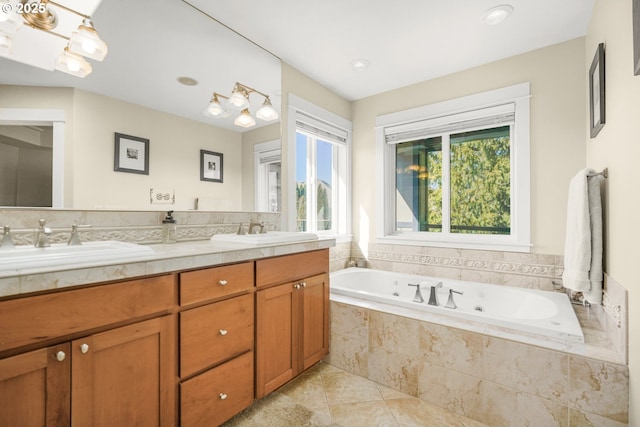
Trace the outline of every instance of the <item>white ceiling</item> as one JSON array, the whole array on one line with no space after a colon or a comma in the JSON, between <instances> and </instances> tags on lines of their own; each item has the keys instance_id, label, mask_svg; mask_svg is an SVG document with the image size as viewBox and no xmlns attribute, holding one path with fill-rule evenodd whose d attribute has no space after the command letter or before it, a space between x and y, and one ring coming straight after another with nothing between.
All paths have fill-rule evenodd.
<instances>
[{"instance_id":1,"label":"white ceiling","mask_svg":"<svg viewBox=\"0 0 640 427\"><path fill-rule=\"evenodd\" d=\"M275 107L280 108L280 59L349 100L355 100L568 40L585 35L595 0L504 0L514 7L514 14L499 26L486 26L481 17L488 8L501 4L501 0L403 0L396 2L377 0L276 0L261 2L253 0L90 0L57 0L98 4L92 20L109 47L109 53L104 62L92 62L94 72L84 79L28 66L0 57L0 84L72 86L235 130L240 129L230 124L203 117L202 112L214 91L229 95L235 80L271 95ZM351 61L360 57L372 62L368 70L356 72L351 69ZM189 76L199 81L196 87L182 86L175 81L178 76ZM255 112L262 99L256 96L251 112ZM241 35L235 34L214 21L219 21ZM29 44L25 43L14 48L30 49ZM34 31L23 26L22 31ZM211 16L206 16L191 5Z\"/></svg>"},{"instance_id":2,"label":"white ceiling","mask_svg":"<svg viewBox=\"0 0 640 427\"><path fill-rule=\"evenodd\" d=\"M349 100L354 100L448 74L586 35L595 0L347 0L276 0L266 1L244 0L197 0L201 7L217 19L278 56L285 62ZM496 26L486 26L481 18L486 10L505 3L513 6L514 12L507 20ZM367 71L355 72L351 69L351 60L366 58L372 63Z\"/></svg>"}]
</instances>

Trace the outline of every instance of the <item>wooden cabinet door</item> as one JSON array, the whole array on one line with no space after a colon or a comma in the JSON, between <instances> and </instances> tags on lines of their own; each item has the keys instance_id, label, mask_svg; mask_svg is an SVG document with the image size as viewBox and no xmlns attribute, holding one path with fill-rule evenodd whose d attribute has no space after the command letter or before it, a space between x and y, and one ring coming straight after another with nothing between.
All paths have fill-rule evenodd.
<instances>
[{"instance_id":1,"label":"wooden cabinet door","mask_svg":"<svg viewBox=\"0 0 640 427\"><path fill-rule=\"evenodd\" d=\"M37 426L50 426L54 427L69 426L70 422L70 360L69 343L49 347L0 360L0 426L26 427Z\"/></svg>"},{"instance_id":2,"label":"wooden cabinet door","mask_svg":"<svg viewBox=\"0 0 640 427\"><path fill-rule=\"evenodd\" d=\"M329 323L328 319L329 311L329 306L328 302L329 296L329 275L323 274L306 279L302 281L303 286L300 292L302 300L301 306L302 310L301 316L302 332L302 344L301 348L302 354L300 360L302 364L300 371L305 370L321 360L327 354L329 342Z\"/></svg>"},{"instance_id":3,"label":"wooden cabinet door","mask_svg":"<svg viewBox=\"0 0 640 427\"><path fill-rule=\"evenodd\" d=\"M297 283L287 283L256 292L256 397L261 398L292 379L298 373L298 352L293 349L299 348L299 329L297 324L299 308L298 290L294 287Z\"/></svg>"},{"instance_id":4,"label":"wooden cabinet door","mask_svg":"<svg viewBox=\"0 0 640 427\"><path fill-rule=\"evenodd\" d=\"M173 384L176 377L175 342L175 319L171 316L164 316L79 339L72 342L72 426L80 427L91 426L96 427L129 426L174 426L176 422L175 413L175 388Z\"/></svg>"}]
</instances>

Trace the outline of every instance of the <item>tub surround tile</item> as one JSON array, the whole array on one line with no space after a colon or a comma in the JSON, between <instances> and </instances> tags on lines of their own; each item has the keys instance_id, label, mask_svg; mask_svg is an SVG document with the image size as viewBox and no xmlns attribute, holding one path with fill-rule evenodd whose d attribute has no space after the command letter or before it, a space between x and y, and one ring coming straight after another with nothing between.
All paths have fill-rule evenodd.
<instances>
[{"instance_id":1,"label":"tub surround tile","mask_svg":"<svg viewBox=\"0 0 640 427\"><path fill-rule=\"evenodd\" d=\"M575 426L584 427L628 427L628 424L620 422L593 414L576 409L570 408L569 411L569 417L570 427L577 427Z\"/></svg>"},{"instance_id":2,"label":"tub surround tile","mask_svg":"<svg viewBox=\"0 0 640 427\"><path fill-rule=\"evenodd\" d=\"M482 392L481 388L482 380L480 377L466 374L429 363L425 360L420 367L419 382L419 398L445 409L458 414L474 418L477 414L482 412Z\"/></svg>"},{"instance_id":3,"label":"tub surround tile","mask_svg":"<svg viewBox=\"0 0 640 427\"><path fill-rule=\"evenodd\" d=\"M479 334L474 333L430 323L422 322L419 334L419 352L425 360L431 364L476 376L482 373L483 365L483 336Z\"/></svg>"},{"instance_id":4,"label":"tub surround tile","mask_svg":"<svg viewBox=\"0 0 640 427\"><path fill-rule=\"evenodd\" d=\"M494 427L529 426L534 427L569 427L568 408L549 400L536 397L519 391L483 380L482 386L484 398L483 406L480 413L472 417Z\"/></svg>"},{"instance_id":5,"label":"tub surround tile","mask_svg":"<svg viewBox=\"0 0 640 427\"><path fill-rule=\"evenodd\" d=\"M376 311L372 311L369 317L369 345L372 347L380 347L387 350L414 357L419 355L420 322L416 320L400 316L387 314Z\"/></svg>"},{"instance_id":6,"label":"tub surround tile","mask_svg":"<svg viewBox=\"0 0 640 427\"><path fill-rule=\"evenodd\" d=\"M572 356L569 361L570 388L569 399L569 405L574 408L599 415L620 423L628 423L629 397L628 393L629 387L629 375L628 366L602 362L590 359Z\"/></svg>"},{"instance_id":7,"label":"tub surround tile","mask_svg":"<svg viewBox=\"0 0 640 427\"><path fill-rule=\"evenodd\" d=\"M359 341L353 338L331 333L330 338L330 352L326 359L330 364L346 370L357 375L368 377L368 362L369 348L367 340Z\"/></svg>"},{"instance_id":8,"label":"tub surround tile","mask_svg":"<svg viewBox=\"0 0 640 427\"><path fill-rule=\"evenodd\" d=\"M496 338L485 337L484 358L485 363L483 377L489 381L566 405L569 379L568 374L568 361L569 357L567 354Z\"/></svg>"},{"instance_id":9,"label":"tub surround tile","mask_svg":"<svg viewBox=\"0 0 640 427\"><path fill-rule=\"evenodd\" d=\"M365 341L369 339L368 329L369 327L369 315L367 310L347 304L333 303L330 306L330 315L333 320L333 325L332 333L356 339L356 340Z\"/></svg>"},{"instance_id":10,"label":"tub surround tile","mask_svg":"<svg viewBox=\"0 0 640 427\"><path fill-rule=\"evenodd\" d=\"M409 356L398 353L392 352L380 347L370 347L368 358L368 366L369 378L374 381L393 388L413 396L417 396L418 392L418 364L417 360Z\"/></svg>"}]
</instances>

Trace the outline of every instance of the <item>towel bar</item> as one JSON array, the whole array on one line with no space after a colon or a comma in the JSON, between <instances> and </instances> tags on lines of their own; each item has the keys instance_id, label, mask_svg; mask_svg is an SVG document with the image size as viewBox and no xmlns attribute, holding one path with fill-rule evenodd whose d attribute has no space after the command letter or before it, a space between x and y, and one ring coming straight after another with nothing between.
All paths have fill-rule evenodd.
<instances>
[{"instance_id":1,"label":"towel bar","mask_svg":"<svg viewBox=\"0 0 640 427\"><path fill-rule=\"evenodd\" d=\"M604 168L601 172L588 173L587 177L597 176L600 175L604 177L604 178L608 178L608 168Z\"/></svg>"}]
</instances>

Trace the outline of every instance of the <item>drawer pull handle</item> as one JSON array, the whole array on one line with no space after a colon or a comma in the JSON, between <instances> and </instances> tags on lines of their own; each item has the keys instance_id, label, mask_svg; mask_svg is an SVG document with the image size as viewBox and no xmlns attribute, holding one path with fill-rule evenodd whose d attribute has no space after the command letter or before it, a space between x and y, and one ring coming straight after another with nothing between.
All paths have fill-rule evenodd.
<instances>
[{"instance_id":1,"label":"drawer pull handle","mask_svg":"<svg viewBox=\"0 0 640 427\"><path fill-rule=\"evenodd\" d=\"M66 356L65 352L61 351L58 351L56 354L56 359L61 362L65 360Z\"/></svg>"},{"instance_id":2,"label":"drawer pull handle","mask_svg":"<svg viewBox=\"0 0 640 427\"><path fill-rule=\"evenodd\" d=\"M226 393L220 393L219 396L221 400L226 400L228 396L227 395Z\"/></svg>"},{"instance_id":3,"label":"drawer pull handle","mask_svg":"<svg viewBox=\"0 0 640 427\"><path fill-rule=\"evenodd\" d=\"M84 354L86 354L89 350L89 345L85 343L83 343L80 347L81 352Z\"/></svg>"},{"instance_id":4,"label":"drawer pull handle","mask_svg":"<svg viewBox=\"0 0 640 427\"><path fill-rule=\"evenodd\" d=\"M221 286L226 286L228 282L226 281L228 280L220 280L219 283Z\"/></svg>"},{"instance_id":5,"label":"drawer pull handle","mask_svg":"<svg viewBox=\"0 0 640 427\"><path fill-rule=\"evenodd\" d=\"M224 336L227 335L228 331L229 330L221 329L219 331L220 335Z\"/></svg>"}]
</instances>

